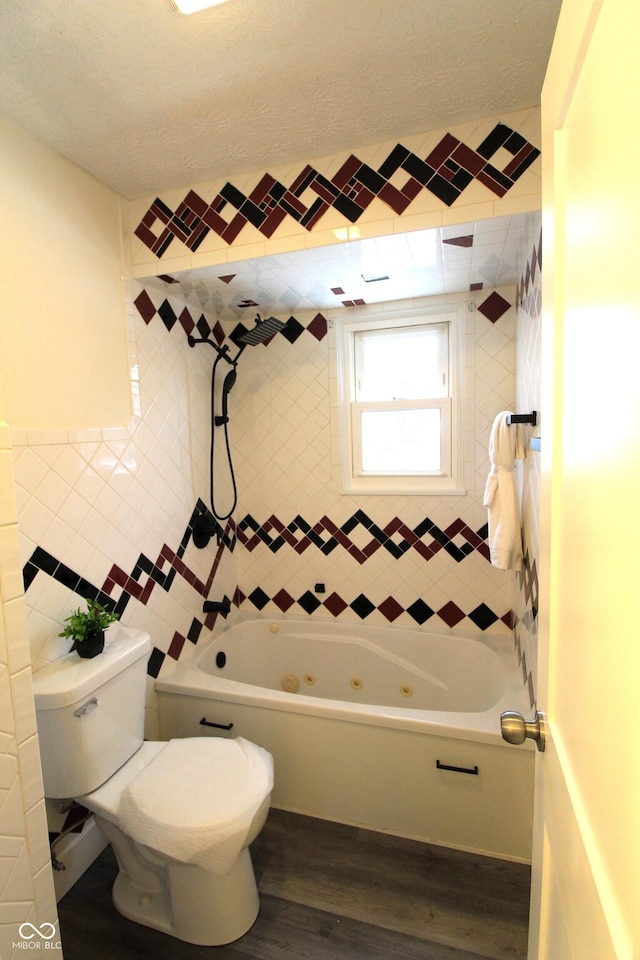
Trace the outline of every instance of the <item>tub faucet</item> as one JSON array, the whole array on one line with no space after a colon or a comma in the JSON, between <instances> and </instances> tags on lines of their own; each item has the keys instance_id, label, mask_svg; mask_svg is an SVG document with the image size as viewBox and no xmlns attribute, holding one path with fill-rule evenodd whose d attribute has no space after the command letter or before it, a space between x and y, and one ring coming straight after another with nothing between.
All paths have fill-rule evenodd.
<instances>
[{"instance_id":1,"label":"tub faucet","mask_svg":"<svg viewBox=\"0 0 640 960\"><path fill-rule=\"evenodd\" d=\"M225 619L230 614L231 605L231 601L229 597L225 595L222 601L205 601L203 604L203 612L207 613L220 612Z\"/></svg>"}]
</instances>

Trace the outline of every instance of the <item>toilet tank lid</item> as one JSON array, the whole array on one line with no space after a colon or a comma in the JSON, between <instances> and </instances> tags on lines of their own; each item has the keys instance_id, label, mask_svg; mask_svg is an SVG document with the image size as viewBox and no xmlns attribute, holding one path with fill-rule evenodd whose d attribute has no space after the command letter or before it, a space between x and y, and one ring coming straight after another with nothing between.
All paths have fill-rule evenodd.
<instances>
[{"instance_id":1,"label":"toilet tank lid","mask_svg":"<svg viewBox=\"0 0 640 960\"><path fill-rule=\"evenodd\" d=\"M124 626L117 622L108 627L105 633L105 647L102 653L91 659L82 659L74 651L40 669L33 674L34 697L36 710L50 710L76 703L120 673L127 667L149 654L152 648L149 633Z\"/></svg>"}]
</instances>

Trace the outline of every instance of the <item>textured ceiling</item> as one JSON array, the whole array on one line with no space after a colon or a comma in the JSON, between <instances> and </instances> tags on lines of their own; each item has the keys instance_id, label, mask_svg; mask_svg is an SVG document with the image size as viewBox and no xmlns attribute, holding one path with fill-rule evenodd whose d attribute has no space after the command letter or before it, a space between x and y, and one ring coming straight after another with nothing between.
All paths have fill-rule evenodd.
<instances>
[{"instance_id":1,"label":"textured ceiling","mask_svg":"<svg viewBox=\"0 0 640 960\"><path fill-rule=\"evenodd\" d=\"M521 279L522 264L531 251L524 249L524 244L539 227L540 213L530 213L455 226L350 242L218 266L186 271L169 276L148 278L145 283L168 294L181 294L185 301L225 321L252 321L257 312L264 316L272 314L284 319L300 310L322 310L360 303L368 304L467 291L474 286L487 288L518 283Z\"/></svg>"},{"instance_id":2,"label":"textured ceiling","mask_svg":"<svg viewBox=\"0 0 640 960\"><path fill-rule=\"evenodd\" d=\"M134 198L178 187L302 161L538 104L544 74L561 0L262 0L233 0L189 17L172 11L166 0L4 0L0 20L0 109L19 125L125 197Z\"/></svg>"}]
</instances>

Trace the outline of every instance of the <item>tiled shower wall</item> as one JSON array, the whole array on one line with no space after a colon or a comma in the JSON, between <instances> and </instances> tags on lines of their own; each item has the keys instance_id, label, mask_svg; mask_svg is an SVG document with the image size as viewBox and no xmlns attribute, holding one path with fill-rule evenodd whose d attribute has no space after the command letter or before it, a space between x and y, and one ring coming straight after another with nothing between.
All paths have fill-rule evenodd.
<instances>
[{"instance_id":1,"label":"tiled shower wall","mask_svg":"<svg viewBox=\"0 0 640 960\"><path fill-rule=\"evenodd\" d=\"M486 542L486 511L481 502L488 470L487 443L494 414L513 405L515 386L515 290L504 289L363 308L375 313L393 308L458 302L463 307L466 350L464 378L465 496L371 496L341 494L334 321L341 311L328 311L328 335L313 315L296 317L305 331L291 343L281 333L267 346L242 355L233 418L234 449L240 494L237 518L239 591L266 616L285 612L333 618L348 622L392 623L409 628L509 631L511 623L511 574L490 567ZM500 302L500 317L486 316L496 299Z\"/></svg>"},{"instance_id":2,"label":"tiled shower wall","mask_svg":"<svg viewBox=\"0 0 640 960\"><path fill-rule=\"evenodd\" d=\"M534 445L528 444L523 465L522 494L523 567L516 577L514 608L514 637L525 683L528 688L531 706L535 704L536 690L538 602L540 453ZM536 410L538 414L538 423L532 432L535 437L541 437L543 417L540 407L541 387L541 302L542 254L541 215L532 213L528 235L522 250L523 272L517 291L517 342L516 381L518 408L525 411Z\"/></svg>"}]
</instances>

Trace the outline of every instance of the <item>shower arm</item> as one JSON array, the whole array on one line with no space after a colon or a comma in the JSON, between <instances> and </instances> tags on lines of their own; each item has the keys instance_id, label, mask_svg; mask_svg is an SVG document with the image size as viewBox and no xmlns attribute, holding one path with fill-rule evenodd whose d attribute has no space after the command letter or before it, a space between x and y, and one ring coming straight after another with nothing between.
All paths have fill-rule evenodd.
<instances>
[{"instance_id":1,"label":"shower arm","mask_svg":"<svg viewBox=\"0 0 640 960\"><path fill-rule=\"evenodd\" d=\"M191 335L188 335L188 343L190 347L194 347L198 344L203 343L207 344L212 347L217 354L219 359L223 359L228 363L235 368L241 354L245 348L246 344L241 344L234 358L229 355L229 347L226 343L223 347L219 347L215 342L207 338L195 338Z\"/></svg>"}]
</instances>

